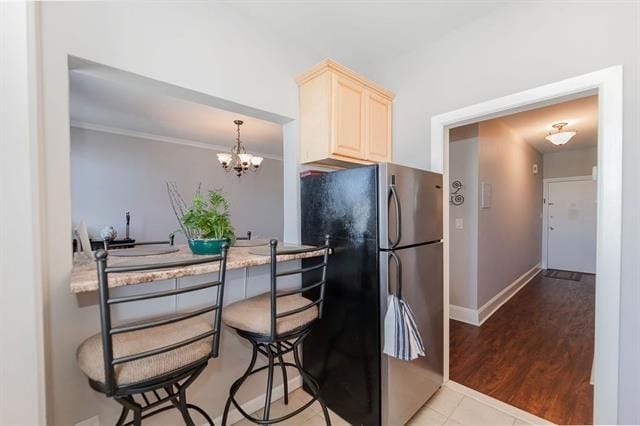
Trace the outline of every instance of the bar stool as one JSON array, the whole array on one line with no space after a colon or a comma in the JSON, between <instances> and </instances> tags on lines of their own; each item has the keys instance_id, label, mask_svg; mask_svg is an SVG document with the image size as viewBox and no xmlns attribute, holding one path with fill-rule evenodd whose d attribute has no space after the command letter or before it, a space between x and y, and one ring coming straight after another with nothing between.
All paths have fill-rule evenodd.
<instances>
[{"instance_id":1,"label":"bar stool","mask_svg":"<svg viewBox=\"0 0 640 426\"><path fill-rule=\"evenodd\" d=\"M115 399L123 407L117 425L140 425L143 419L175 407L179 410L186 425L194 425L189 408L199 413L213 426L212 420L203 409L187 402L186 391L207 366L209 358L218 356L228 246L224 244L221 255L204 257L191 260L139 265L107 266L107 251L98 250L95 255L98 273L101 332L88 338L78 347L76 356L79 367L89 379L89 385L95 390ZM187 287L128 296L111 297L108 284L110 275L185 267L219 261L219 268L217 280ZM112 306L208 290L213 288L215 295L201 295L209 304L187 312L173 314L140 322L131 322L114 326L111 319ZM203 318L203 314L213 313L213 321ZM133 420L126 422L129 412L133 411Z\"/></svg>"},{"instance_id":2,"label":"bar stool","mask_svg":"<svg viewBox=\"0 0 640 426\"><path fill-rule=\"evenodd\" d=\"M322 263L310 267L287 271L277 272L277 240L270 240L271 288L269 292L231 304L225 308L222 319L226 325L236 330L239 336L249 341L253 350L251 360L245 373L231 385L223 416L222 425L226 425L231 403L247 419L258 424L267 425L284 421L298 414L310 406L316 401L320 402L327 425L330 425L328 410L320 394L320 387L318 381L303 369L299 353L299 348L305 338L311 331L315 323L322 318L329 250L329 237L327 234L323 246L286 252L287 255L312 252L320 249L324 250ZM290 413L274 419L269 419L273 382L274 367L281 366L284 389L284 403L288 405L288 389L286 367L293 367L297 369L312 397L307 403ZM235 395L248 377L266 369L268 373L265 403L261 419L253 417L244 411L235 399ZM278 277L307 273L319 271L321 276L320 281L300 289L277 291ZM320 297L314 301L302 296L301 293L318 288ZM268 365L254 369L258 353L267 357ZM283 355L293 352L294 363L284 362Z\"/></svg>"}]
</instances>

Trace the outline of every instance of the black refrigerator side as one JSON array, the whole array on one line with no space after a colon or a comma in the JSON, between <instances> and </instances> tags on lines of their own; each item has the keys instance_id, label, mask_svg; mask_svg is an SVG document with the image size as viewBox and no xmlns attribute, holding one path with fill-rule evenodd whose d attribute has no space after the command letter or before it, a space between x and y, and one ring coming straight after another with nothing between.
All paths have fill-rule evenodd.
<instances>
[{"instance_id":1,"label":"black refrigerator side","mask_svg":"<svg viewBox=\"0 0 640 426\"><path fill-rule=\"evenodd\" d=\"M378 277L379 263L377 233L377 166L371 166L306 177L301 180L301 235L303 244L320 244L325 233L331 235L332 253L329 258L323 317L303 343L303 366L319 380L323 396L329 408L351 424L362 425L379 425L381 409L380 382L380 322ZM306 273L302 285L315 283L318 277ZM307 259L302 261L305 267L318 263L317 259Z\"/></svg>"}]
</instances>

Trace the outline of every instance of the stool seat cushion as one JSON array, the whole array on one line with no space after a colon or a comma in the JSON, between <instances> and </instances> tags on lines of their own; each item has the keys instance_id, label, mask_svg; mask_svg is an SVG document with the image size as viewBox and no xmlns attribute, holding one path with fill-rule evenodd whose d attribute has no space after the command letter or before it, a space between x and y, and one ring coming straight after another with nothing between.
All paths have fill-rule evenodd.
<instances>
[{"instance_id":1,"label":"stool seat cushion","mask_svg":"<svg viewBox=\"0 0 640 426\"><path fill-rule=\"evenodd\" d=\"M271 331L271 293L269 292L254 297L236 302L224 308L222 313L222 317L225 324L235 329L265 335L269 335ZM318 307L314 305L309 308L298 313L276 319L276 333L281 335L305 326L318 317ZM299 294L293 294L277 298L276 306L278 314L283 313L309 305L313 302Z\"/></svg>"},{"instance_id":2,"label":"stool seat cushion","mask_svg":"<svg viewBox=\"0 0 640 426\"><path fill-rule=\"evenodd\" d=\"M115 380L118 385L130 384L145 381L172 371L177 370L199 360L205 360L210 356L212 349L212 337L207 337L171 351L116 365L115 370ZM199 316L189 319L156 327L113 335L112 341L114 358L136 354L163 347L180 342L212 330L211 321ZM78 347L76 356L79 367L90 379L101 383L105 382L103 348L101 334L99 333L88 338Z\"/></svg>"}]
</instances>

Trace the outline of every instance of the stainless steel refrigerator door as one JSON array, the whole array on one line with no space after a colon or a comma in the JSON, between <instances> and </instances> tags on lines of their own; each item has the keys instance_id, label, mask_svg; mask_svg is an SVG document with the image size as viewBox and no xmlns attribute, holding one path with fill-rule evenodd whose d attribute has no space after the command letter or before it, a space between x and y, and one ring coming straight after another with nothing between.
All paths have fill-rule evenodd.
<instances>
[{"instance_id":1,"label":"stainless steel refrigerator door","mask_svg":"<svg viewBox=\"0 0 640 426\"><path fill-rule=\"evenodd\" d=\"M387 252L381 250L380 257L381 334L381 341L384 346L384 317L386 313L388 292L396 292L398 283L397 264L393 257L392 252L401 265L402 298L408 303L412 310L425 347L426 356L410 361L404 361L382 354L381 370L382 386L382 425L404 425L438 389L443 382L443 245L439 242Z\"/></svg>"},{"instance_id":2,"label":"stainless steel refrigerator door","mask_svg":"<svg viewBox=\"0 0 640 426\"><path fill-rule=\"evenodd\" d=\"M378 206L379 204L380 248L384 249L397 248L421 243L441 240L443 236L442 200L442 175L440 174L388 163L380 163L378 169L379 195Z\"/></svg>"}]
</instances>

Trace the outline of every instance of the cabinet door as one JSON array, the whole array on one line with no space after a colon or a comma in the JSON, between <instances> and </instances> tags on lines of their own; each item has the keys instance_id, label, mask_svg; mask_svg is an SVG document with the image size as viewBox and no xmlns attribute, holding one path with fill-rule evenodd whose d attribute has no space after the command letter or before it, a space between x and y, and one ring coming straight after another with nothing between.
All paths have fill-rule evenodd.
<instances>
[{"instance_id":1,"label":"cabinet door","mask_svg":"<svg viewBox=\"0 0 640 426\"><path fill-rule=\"evenodd\" d=\"M365 89L351 80L334 74L333 85L333 121L332 154L334 154L363 159L365 155L364 140Z\"/></svg>"},{"instance_id":2,"label":"cabinet door","mask_svg":"<svg viewBox=\"0 0 640 426\"><path fill-rule=\"evenodd\" d=\"M391 111L391 101L373 93L369 93L367 97L366 108L366 131L365 154L367 160L378 162L391 161L391 122L392 118Z\"/></svg>"}]
</instances>

